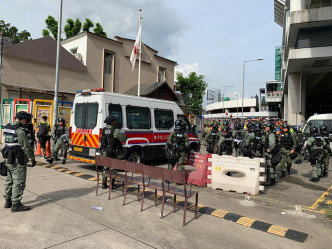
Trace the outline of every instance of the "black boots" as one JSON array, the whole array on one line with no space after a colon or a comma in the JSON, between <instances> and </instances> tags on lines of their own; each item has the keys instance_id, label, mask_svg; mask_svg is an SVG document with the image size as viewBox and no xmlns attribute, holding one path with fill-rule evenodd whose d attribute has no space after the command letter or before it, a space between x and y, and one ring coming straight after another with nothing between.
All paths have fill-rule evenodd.
<instances>
[{"instance_id":1,"label":"black boots","mask_svg":"<svg viewBox=\"0 0 332 249\"><path fill-rule=\"evenodd\" d=\"M65 164L66 163L66 159L64 158L63 157L62 164Z\"/></svg>"},{"instance_id":2,"label":"black boots","mask_svg":"<svg viewBox=\"0 0 332 249\"><path fill-rule=\"evenodd\" d=\"M309 180L312 182L318 182L319 180L319 178L316 178L314 177Z\"/></svg>"},{"instance_id":3,"label":"black boots","mask_svg":"<svg viewBox=\"0 0 332 249\"><path fill-rule=\"evenodd\" d=\"M11 208L12 206L12 201L11 200L7 200L7 198L4 206L4 208Z\"/></svg>"},{"instance_id":4,"label":"black boots","mask_svg":"<svg viewBox=\"0 0 332 249\"><path fill-rule=\"evenodd\" d=\"M292 168L288 167L287 168L287 175L290 175L290 169Z\"/></svg>"},{"instance_id":5,"label":"black boots","mask_svg":"<svg viewBox=\"0 0 332 249\"><path fill-rule=\"evenodd\" d=\"M107 179L103 178L102 183L102 189L107 189Z\"/></svg>"},{"instance_id":6,"label":"black boots","mask_svg":"<svg viewBox=\"0 0 332 249\"><path fill-rule=\"evenodd\" d=\"M55 161L54 160L53 158L49 158L45 160L47 161L47 162L51 164Z\"/></svg>"},{"instance_id":7,"label":"black boots","mask_svg":"<svg viewBox=\"0 0 332 249\"><path fill-rule=\"evenodd\" d=\"M284 178L286 175L286 171L282 171L281 177Z\"/></svg>"},{"instance_id":8,"label":"black boots","mask_svg":"<svg viewBox=\"0 0 332 249\"><path fill-rule=\"evenodd\" d=\"M18 212L27 211L31 210L31 207L27 206L22 205L24 204L19 203L17 204L13 204L11 207L11 212Z\"/></svg>"}]
</instances>

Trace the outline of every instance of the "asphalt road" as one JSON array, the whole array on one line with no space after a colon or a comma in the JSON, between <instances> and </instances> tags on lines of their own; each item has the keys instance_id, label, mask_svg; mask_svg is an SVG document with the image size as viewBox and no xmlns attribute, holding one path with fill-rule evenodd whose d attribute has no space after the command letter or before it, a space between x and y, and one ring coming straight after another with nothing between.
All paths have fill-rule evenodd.
<instances>
[{"instance_id":1,"label":"asphalt road","mask_svg":"<svg viewBox=\"0 0 332 249\"><path fill-rule=\"evenodd\" d=\"M206 188L194 188L199 191L199 203L204 206L223 210L263 222L283 227L308 234L308 238L302 243L251 228L211 215L200 213L199 218L195 221L193 212L189 212L187 219L188 224L182 228L182 210L180 206L174 214L171 205L166 205L166 215L165 219L160 219L160 201L156 207L151 199L146 199L144 212L140 212L140 204L134 194L129 194L126 206L122 206L122 198L120 189L113 192L111 201L107 199L108 195L107 190L100 190L99 195L95 196L95 166L88 164L70 161L65 165L55 163L56 169L43 167L41 164L33 168L28 168L27 184L22 203L32 206L33 210L23 213L12 213L4 208L0 214L0 248L91 248L95 246L106 248L285 248L332 248L332 222L325 219L324 210L331 199L331 192L326 191L332 186L332 174L331 169L329 178L323 179L318 184L309 182L310 174L310 165L306 163L299 165L293 165L291 175L282 180L278 178L278 184L253 197L249 206L243 202L245 195ZM168 163L164 160L145 162L151 165L165 167ZM84 179L70 174L70 170L93 176ZM295 205L302 206L303 214L294 213ZM103 211L92 210L93 205L103 207ZM4 177L0 177L0 182L4 183ZM3 188L0 188L0 194L3 195ZM64 166L69 170L60 170ZM0 204L5 204L3 199Z\"/></svg>"}]
</instances>

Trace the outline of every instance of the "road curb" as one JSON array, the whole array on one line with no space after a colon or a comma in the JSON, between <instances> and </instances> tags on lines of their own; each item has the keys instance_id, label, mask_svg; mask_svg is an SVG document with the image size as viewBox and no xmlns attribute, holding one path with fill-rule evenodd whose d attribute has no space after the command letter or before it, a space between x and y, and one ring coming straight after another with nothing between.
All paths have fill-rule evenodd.
<instances>
[{"instance_id":1,"label":"road curb","mask_svg":"<svg viewBox=\"0 0 332 249\"><path fill-rule=\"evenodd\" d=\"M198 205L198 212L216 217L233 222L237 224L271 234L285 238L295 241L303 243L308 236L308 234L280 226L263 222L240 215L223 210L209 207L208 206ZM39 165L45 168L49 168L57 170L57 171L83 179L91 181L96 181L97 179L95 176L75 171L70 170L65 167L38 162L38 166ZM145 191L147 197L154 197L154 192L149 191ZM188 202L188 210L194 210L194 203ZM137 187L128 187L128 192L133 192L137 191ZM172 203L173 198L169 196L166 196L166 203ZM176 202L179 206L183 207L185 202L181 200L177 200ZM162 196L158 194L158 199L162 199Z\"/></svg>"}]
</instances>

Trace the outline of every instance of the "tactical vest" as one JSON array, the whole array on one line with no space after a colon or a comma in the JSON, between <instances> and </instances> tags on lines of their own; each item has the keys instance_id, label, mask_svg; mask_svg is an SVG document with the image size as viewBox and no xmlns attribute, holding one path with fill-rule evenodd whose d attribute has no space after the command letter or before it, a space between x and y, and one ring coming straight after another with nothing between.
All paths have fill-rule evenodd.
<instances>
[{"instance_id":1,"label":"tactical vest","mask_svg":"<svg viewBox=\"0 0 332 249\"><path fill-rule=\"evenodd\" d=\"M177 131L172 135L171 142L172 150L176 150L177 154L178 153L184 152L186 148L185 147L185 140L184 136L185 132L181 131Z\"/></svg>"},{"instance_id":2,"label":"tactical vest","mask_svg":"<svg viewBox=\"0 0 332 249\"><path fill-rule=\"evenodd\" d=\"M66 133L66 128L63 126L56 126L55 136L58 138L59 138Z\"/></svg>"},{"instance_id":3,"label":"tactical vest","mask_svg":"<svg viewBox=\"0 0 332 249\"><path fill-rule=\"evenodd\" d=\"M329 135L327 132L324 132L322 135L323 139L325 140L326 144L325 148L330 148L330 144Z\"/></svg>"},{"instance_id":4,"label":"tactical vest","mask_svg":"<svg viewBox=\"0 0 332 249\"><path fill-rule=\"evenodd\" d=\"M267 134L266 132L266 140L264 146L264 151L268 151L266 150L269 149L269 138L271 133L273 136L277 136L272 132L268 132ZM270 152L270 153L275 154L275 153L277 150L277 146L275 146L275 148L271 151ZM277 143L277 139L275 139L276 141Z\"/></svg>"},{"instance_id":5,"label":"tactical vest","mask_svg":"<svg viewBox=\"0 0 332 249\"><path fill-rule=\"evenodd\" d=\"M322 149L323 146L322 141L322 137L320 135L316 134L315 135L315 144L317 147L321 147Z\"/></svg>"},{"instance_id":6,"label":"tactical vest","mask_svg":"<svg viewBox=\"0 0 332 249\"><path fill-rule=\"evenodd\" d=\"M20 123L16 123L18 124L7 124L4 129L5 142L5 146L9 149L21 149L21 147L19 143L18 142L17 133L16 135L16 130L20 127L22 127L22 124Z\"/></svg>"},{"instance_id":7,"label":"tactical vest","mask_svg":"<svg viewBox=\"0 0 332 249\"><path fill-rule=\"evenodd\" d=\"M254 143L253 146L253 150L256 151L261 151L263 147L262 146L261 137L261 133L259 132L255 132L255 138L253 142Z\"/></svg>"},{"instance_id":8,"label":"tactical vest","mask_svg":"<svg viewBox=\"0 0 332 249\"><path fill-rule=\"evenodd\" d=\"M118 147L122 146L120 140L114 137L114 133L116 128L114 127L110 128L106 127L102 129L102 135L100 138L100 149L104 151L105 152L107 157L114 157L117 155L117 151Z\"/></svg>"},{"instance_id":9,"label":"tactical vest","mask_svg":"<svg viewBox=\"0 0 332 249\"><path fill-rule=\"evenodd\" d=\"M293 139L291 133L288 133L287 137L284 133L281 133L280 143L282 147L284 147L289 150L290 149L292 148L294 144Z\"/></svg>"},{"instance_id":10,"label":"tactical vest","mask_svg":"<svg viewBox=\"0 0 332 249\"><path fill-rule=\"evenodd\" d=\"M46 136L48 132L49 126L47 123L40 123L39 126L38 132L38 136Z\"/></svg>"}]
</instances>

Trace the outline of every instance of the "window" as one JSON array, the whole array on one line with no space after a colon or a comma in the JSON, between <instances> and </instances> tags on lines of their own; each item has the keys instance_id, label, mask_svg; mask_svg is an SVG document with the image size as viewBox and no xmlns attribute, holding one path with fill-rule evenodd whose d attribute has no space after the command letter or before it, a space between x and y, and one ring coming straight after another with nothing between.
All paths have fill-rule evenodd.
<instances>
[{"instance_id":1,"label":"window","mask_svg":"<svg viewBox=\"0 0 332 249\"><path fill-rule=\"evenodd\" d=\"M75 126L78 128L84 128L84 105L86 104L76 104L75 109Z\"/></svg>"},{"instance_id":2,"label":"window","mask_svg":"<svg viewBox=\"0 0 332 249\"><path fill-rule=\"evenodd\" d=\"M116 125L115 123L116 128L121 129L123 127L122 114L122 110L121 105L117 104L109 104L109 115L111 116L115 116L116 118Z\"/></svg>"},{"instance_id":3,"label":"window","mask_svg":"<svg viewBox=\"0 0 332 249\"><path fill-rule=\"evenodd\" d=\"M161 67L159 67L158 78L158 82L164 82L166 79L166 69Z\"/></svg>"},{"instance_id":4,"label":"window","mask_svg":"<svg viewBox=\"0 0 332 249\"><path fill-rule=\"evenodd\" d=\"M88 129L94 129L97 123L98 109L98 103L84 103L80 104L76 104L75 109L75 124L77 128Z\"/></svg>"},{"instance_id":5,"label":"window","mask_svg":"<svg viewBox=\"0 0 332 249\"><path fill-rule=\"evenodd\" d=\"M310 2L309 9L319 8L326 7L331 7L332 3L331 4L331 0L311 0Z\"/></svg>"},{"instance_id":6,"label":"window","mask_svg":"<svg viewBox=\"0 0 332 249\"><path fill-rule=\"evenodd\" d=\"M151 124L150 109L145 107L140 107L128 106L126 107L127 127L130 129L149 129L151 128Z\"/></svg>"},{"instance_id":7,"label":"window","mask_svg":"<svg viewBox=\"0 0 332 249\"><path fill-rule=\"evenodd\" d=\"M104 74L112 74L113 62L113 53L112 53L105 51L104 54Z\"/></svg>"},{"instance_id":8,"label":"window","mask_svg":"<svg viewBox=\"0 0 332 249\"><path fill-rule=\"evenodd\" d=\"M157 129L169 129L173 127L174 125L174 118L173 111L171 110L156 110L154 111L155 117L155 125Z\"/></svg>"}]
</instances>

